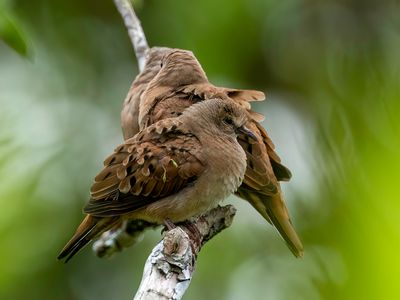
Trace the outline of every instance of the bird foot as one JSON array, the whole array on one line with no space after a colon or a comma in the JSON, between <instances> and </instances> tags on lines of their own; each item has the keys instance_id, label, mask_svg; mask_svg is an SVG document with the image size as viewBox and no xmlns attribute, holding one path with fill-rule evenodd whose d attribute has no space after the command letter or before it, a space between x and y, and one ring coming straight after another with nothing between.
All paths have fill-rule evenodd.
<instances>
[{"instance_id":1,"label":"bird foot","mask_svg":"<svg viewBox=\"0 0 400 300\"><path fill-rule=\"evenodd\" d=\"M168 218L164 220L165 230L166 231L168 231L176 228L177 226Z\"/></svg>"},{"instance_id":2,"label":"bird foot","mask_svg":"<svg viewBox=\"0 0 400 300\"><path fill-rule=\"evenodd\" d=\"M185 231L188 235L190 239L190 242L192 250L196 257L196 254L200 248L202 243L202 236L199 230L193 223L189 221L186 221L182 223L182 224L186 230Z\"/></svg>"}]
</instances>

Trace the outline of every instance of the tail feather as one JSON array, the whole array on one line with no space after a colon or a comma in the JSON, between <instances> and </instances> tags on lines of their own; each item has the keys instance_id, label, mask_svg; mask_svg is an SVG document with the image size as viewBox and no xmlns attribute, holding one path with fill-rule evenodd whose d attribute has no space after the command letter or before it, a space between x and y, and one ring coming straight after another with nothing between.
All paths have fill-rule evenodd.
<instances>
[{"instance_id":1,"label":"tail feather","mask_svg":"<svg viewBox=\"0 0 400 300\"><path fill-rule=\"evenodd\" d=\"M276 228L295 257L303 257L303 246L293 226L281 192L279 192L273 196L269 196L253 191L247 191L239 190L239 196L248 201L264 218Z\"/></svg>"},{"instance_id":2,"label":"tail feather","mask_svg":"<svg viewBox=\"0 0 400 300\"><path fill-rule=\"evenodd\" d=\"M283 201L281 193L279 193L267 200L266 210L267 214L274 225L277 229L280 234L293 254L297 257L303 257L303 246L300 239L297 234L290 219L287 209Z\"/></svg>"},{"instance_id":3,"label":"tail feather","mask_svg":"<svg viewBox=\"0 0 400 300\"><path fill-rule=\"evenodd\" d=\"M57 258L60 260L65 258L65 264L78 252L93 239L108 228L110 228L115 222L115 218L102 218L104 219L97 218L87 215L81 223L73 236L69 242L65 246L60 253Z\"/></svg>"}]
</instances>

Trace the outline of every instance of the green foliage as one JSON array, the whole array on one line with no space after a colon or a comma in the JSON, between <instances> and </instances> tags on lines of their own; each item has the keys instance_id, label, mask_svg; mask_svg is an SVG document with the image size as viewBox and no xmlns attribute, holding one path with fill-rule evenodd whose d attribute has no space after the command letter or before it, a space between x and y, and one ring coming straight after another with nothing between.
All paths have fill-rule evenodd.
<instances>
[{"instance_id":1,"label":"green foliage","mask_svg":"<svg viewBox=\"0 0 400 300\"><path fill-rule=\"evenodd\" d=\"M23 56L28 57L28 45L25 37L22 32L18 23L12 15L12 14L0 6L0 39L4 41L8 46L12 48L18 53Z\"/></svg>"}]
</instances>

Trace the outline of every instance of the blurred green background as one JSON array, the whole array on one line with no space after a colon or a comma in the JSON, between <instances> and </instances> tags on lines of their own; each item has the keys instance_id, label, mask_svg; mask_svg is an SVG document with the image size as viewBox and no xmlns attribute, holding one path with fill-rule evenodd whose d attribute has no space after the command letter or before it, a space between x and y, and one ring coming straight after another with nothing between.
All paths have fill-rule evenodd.
<instances>
[{"instance_id":1,"label":"blurred green background","mask_svg":"<svg viewBox=\"0 0 400 300\"><path fill-rule=\"evenodd\" d=\"M295 259L273 229L247 204L236 198L229 199L239 209L234 224L206 245L199 257L196 274L184 299L274 299L400 299L400 174L400 6L398 1L234 0L148 0L135 2L135 6L151 45L176 47L193 50L213 83L232 87L260 89L268 93L268 100L255 108L266 115L266 126L284 162L293 172L293 181L283 184L293 221L303 240L306 250L304 259ZM67 265L57 261L56 256L82 218L81 209L88 197L89 187L103 160L122 140L118 115L124 97L137 72L136 60L121 19L111 1L43 0L0 0L0 79L0 299L130 299L138 286L146 257L159 238L159 232L151 232L141 243L109 260L97 259L88 247Z\"/></svg>"}]
</instances>

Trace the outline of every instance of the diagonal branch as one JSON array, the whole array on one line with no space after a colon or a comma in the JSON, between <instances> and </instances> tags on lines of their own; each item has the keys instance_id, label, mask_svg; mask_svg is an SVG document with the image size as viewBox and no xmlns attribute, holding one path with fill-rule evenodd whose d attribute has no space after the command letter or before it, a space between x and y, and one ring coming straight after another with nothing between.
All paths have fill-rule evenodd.
<instances>
[{"instance_id":1,"label":"diagonal branch","mask_svg":"<svg viewBox=\"0 0 400 300\"><path fill-rule=\"evenodd\" d=\"M156 245L146 262L144 269L142 281L136 294L133 300L143 300L147 299L160 300L180 300L189 286L195 267L197 255L203 245L221 231L230 226L232 223L236 210L233 206L229 205L222 207L218 206L196 220L192 222L186 222L167 232L162 240Z\"/></svg>"},{"instance_id":2,"label":"diagonal branch","mask_svg":"<svg viewBox=\"0 0 400 300\"><path fill-rule=\"evenodd\" d=\"M145 64L147 51L149 48L144 32L139 20L134 11L131 2L128 0L113 0L120 13L123 19L129 35L130 39L135 51L136 56L138 61L139 71L143 71Z\"/></svg>"}]
</instances>

